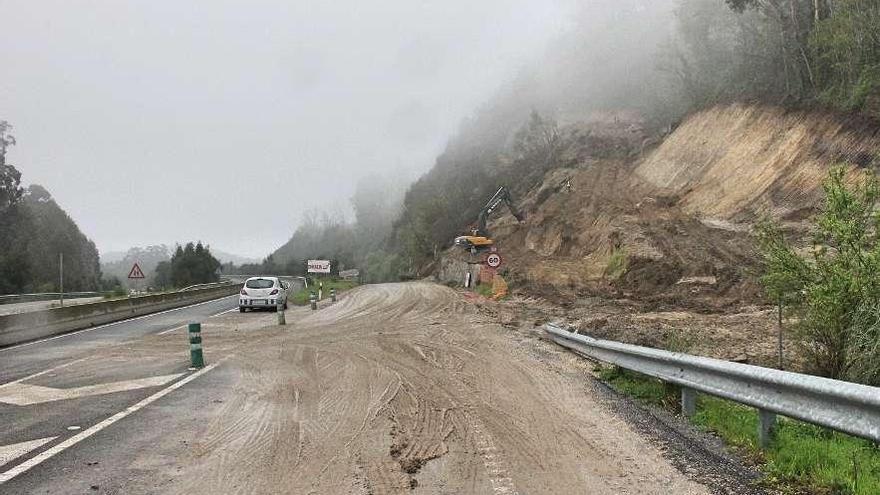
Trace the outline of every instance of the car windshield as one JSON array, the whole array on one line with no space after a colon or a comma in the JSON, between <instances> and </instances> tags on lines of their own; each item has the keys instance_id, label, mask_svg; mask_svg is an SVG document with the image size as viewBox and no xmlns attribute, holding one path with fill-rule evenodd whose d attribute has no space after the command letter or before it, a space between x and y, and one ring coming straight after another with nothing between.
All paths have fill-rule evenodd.
<instances>
[{"instance_id":1,"label":"car windshield","mask_svg":"<svg viewBox=\"0 0 880 495\"><path fill-rule=\"evenodd\" d=\"M252 289L263 289L270 288L274 286L274 281L267 279L254 279L246 281L246 287Z\"/></svg>"}]
</instances>

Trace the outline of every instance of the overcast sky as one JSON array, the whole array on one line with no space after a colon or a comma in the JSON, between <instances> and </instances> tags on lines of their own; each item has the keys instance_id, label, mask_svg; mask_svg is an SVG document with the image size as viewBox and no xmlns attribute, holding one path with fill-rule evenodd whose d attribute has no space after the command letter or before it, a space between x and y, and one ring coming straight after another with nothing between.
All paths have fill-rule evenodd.
<instances>
[{"instance_id":1,"label":"overcast sky","mask_svg":"<svg viewBox=\"0 0 880 495\"><path fill-rule=\"evenodd\" d=\"M142 245L201 239L221 250L263 258L290 237L304 209L315 207L346 209L357 179L371 171L417 175L427 170L458 123L523 66L540 55L548 42L566 28L568 2L561 0L410 0L146 1L0 0L0 119L11 122L18 142L7 158L23 172L23 182L43 184L103 252Z\"/></svg>"}]
</instances>

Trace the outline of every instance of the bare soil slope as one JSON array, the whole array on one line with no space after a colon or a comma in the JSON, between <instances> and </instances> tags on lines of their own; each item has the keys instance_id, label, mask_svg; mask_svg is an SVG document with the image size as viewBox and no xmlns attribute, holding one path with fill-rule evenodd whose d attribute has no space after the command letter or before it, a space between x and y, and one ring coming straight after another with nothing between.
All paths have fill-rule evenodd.
<instances>
[{"instance_id":1,"label":"bare soil slope","mask_svg":"<svg viewBox=\"0 0 880 495\"><path fill-rule=\"evenodd\" d=\"M761 301L755 281L756 255L750 231L755 220L768 215L786 222L791 229L804 233L802 221L814 212L821 198L821 184L832 164L844 164L853 170L872 166L880 147L880 126L835 115L786 111L778 108L736 105L712 108L689 117L655 149L642 154L633 141L633 129L612 125L600 134L591 123L590 140L569 129L563 161L570 166L549 171L540 185L519 201L529 217L521 226L507 213L490 225L509 264L507 273L514 285L543 294L558 292L560 297L593 294L633 297L676 305L714 309ZM609 158L608 147L631 146L629 158Z\"/></svg>"},{"instance_id":2,"label":"bare soil slope","mask_svg":"<svg viewBox=\"0 0 880 495\"><path fill-rule=\"evenodd\" d=\"M528 219L521 225L509 214L498 215L490 226L507 266L502 272L515 294L556 304L555 319L567 315L570 322L592 335L662 347L682 329L697 343L693 350L718 357L770 364L775 353L775 319L758 284L759 262L752 232L755 221L767 216L780 220L794 237L807 241L809 218L816 212L822 198L822 183L832 165L848 166L854 179L862 169L875 167L880 147L880 126L873 122L829 113L792 111L771 107L732 105L712 108L691 116L661 141L639 136L636 126L622 126L613 121L600 133L594 121L588 128L565 128L564 168L550 169L540 185L518 199ZM452 250L442 266L468 257ZM621 146L629 146L629 153L620 153Z\"/></svg>"},{"instance_id":3,"label":"bare soil slope","mask_svg":"<svg viewBox=\"0 0 880 495\"><path fill-rule=\"evenodd\" d=\"M636 174L651 184L677 196L678 203L686 213L728 220L752 220L756 215L769 214L777 218L799 218L810 213L821 196L821 184L832 164L842 164L853 168L874 166L880 146L880 128L874 123L860 119L832 114L789 111L779 108L742 105L732 105L707 110L691 116L637 167Z\"/></svg>"}]
</instances>

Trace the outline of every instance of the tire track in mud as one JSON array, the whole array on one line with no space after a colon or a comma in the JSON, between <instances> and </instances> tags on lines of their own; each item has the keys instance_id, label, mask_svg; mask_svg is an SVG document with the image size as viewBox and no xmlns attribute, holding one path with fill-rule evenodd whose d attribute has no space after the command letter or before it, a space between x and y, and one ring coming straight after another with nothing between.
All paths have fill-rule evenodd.
<instances>
[{"instance_id":1,"label":"tire track in mud","mask_svg":"<svg viewBox=\"0 0 880 495\"><path fill-rule=\"evenodd\" d=\"M476 314L453 290L426 282L362 287L345 294L337 304L304 315L268 340L237 353L227 366L232 379L218 415L203 427L202 441L192 447L179 478L170 483L168 493L254 494L271 493L455 494L462 493L505 495L520 493L651 493L704 494L706 490L686 479L622 422L613 418L568 377L520 350L505 331ZM573 365L572 376L583 369Z\"/></svg>"}]
</instances>

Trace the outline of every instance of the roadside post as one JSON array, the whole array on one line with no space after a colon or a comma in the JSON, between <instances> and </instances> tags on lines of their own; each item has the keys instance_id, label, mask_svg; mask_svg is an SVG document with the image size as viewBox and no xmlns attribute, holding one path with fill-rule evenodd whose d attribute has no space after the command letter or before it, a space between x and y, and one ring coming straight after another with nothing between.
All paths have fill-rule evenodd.
<instances>
[{"instance_id":1,"label":"roadside post","mask_svg":"<svg viewBox=\"0 0 880 495\"><path fill-rule=\"evenodd\" d=\"M192 368L200 368L204 367L204 362L202 346L201 329L201 323L190 323L188 329L190 345L191 361Z\"/></svg>"},{"instance_id":2,"label":"roadside post","mask_svg":"<svg viewBox=\"0 0 880 495\"><path fill-rule=\"evenodd\" d=\"M323 281L320 281L319 284L318 295L318 299L319 301L323 300Z\"/></svg>"},{"instance_id":3,"label":"roadside post","mask_svg":"<svg viewBox=\"0 0 880 495\"><path fill-rule=\"evenodd\" d=\"M286 320L285 311L283 307L278 311L277 316L277 324L282 326L286 324Z\"/></svg>"},{"instance_id":4,"label":"roadside post","mask_svg":"<svg viewBox=\"0 0 880 495\"><path fill-rule=\"evenodd\" d=\"M59 285L60 301L60 305L63 309L64 305L64 295L63 272L64 274L63 265L63 253L59 253Z\"/></svg>"},{"instance_id":5,"label":"roadside post","mask_svg":"<svg viewBox=\"0 0 880 495\"><path fill-rule=\"evenodd\" d=\"M778 369L783 371L784 367L784 359L783 330L783 302L781 296L778 301L778 312L777 316L778 334L777 353L778 351Z\"/></svg>"},{"instance_id":6,"label":"roadside post","mask_svg":"<svg viewBox=\"0 0 880 495\"><path fill-rule=\"evenodd\" d=\"M331 288L330 292L331 300L332 303L335 303L337 300L336 296L337 296L335 288Z\"/></svg>"},{"instance_id":7,"label":"roadside post","mask_svg":"<svg viewBox=\"0 0 880 495\"><path fill-rule=\"evenodd\" d=\"M317 298L316 294L312 291L311 290L309 294L310 305L312 310L317 310Z\"/></svg>"}]
</instances>

